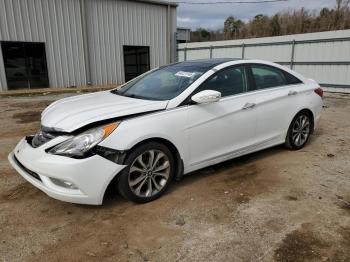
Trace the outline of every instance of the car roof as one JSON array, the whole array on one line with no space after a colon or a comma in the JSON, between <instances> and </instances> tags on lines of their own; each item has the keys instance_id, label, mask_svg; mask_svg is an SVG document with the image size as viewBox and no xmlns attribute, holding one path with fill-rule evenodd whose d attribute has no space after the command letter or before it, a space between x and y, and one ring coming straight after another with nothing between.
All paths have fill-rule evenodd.
<instances>
[{"instance_id":1,"label":"car roof","mask_svg":"<svg viewBox=\"0 0 350 262\"><path fill-rule=\"evenodd\" d=\"M192 66L196 66L200 65L204 67L212 68L220 64L232 61L242 60L241 59L235 58L214 58L212 59L207 59L189 60L177 63L177 64Z\"/></svg>"},{"instance_id":2,"label":"car roof","mask_svg":"<svg viewBox=\"0 0 350 262\"><path fill-rule=\"evenodd\" d=\"M205 71L209 70L221 64L232 61L237 61L242 59L226 58L215 58L213 59L204 59L192 60L188 60L164 66L165 67L171 66L172 67L183 67L181 68L188 67L200 68L204 71Z\"/></svg>"}]
</instances>

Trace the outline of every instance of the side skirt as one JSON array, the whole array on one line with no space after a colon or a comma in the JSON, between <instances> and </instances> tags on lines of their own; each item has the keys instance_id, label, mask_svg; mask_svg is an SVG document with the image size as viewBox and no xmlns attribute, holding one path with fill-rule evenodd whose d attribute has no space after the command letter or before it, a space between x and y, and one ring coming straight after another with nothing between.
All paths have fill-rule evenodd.
<instances>
[{"instance_id":1,"label":"side skirt","mask_svg":"<svg viewBox=\"0 0 350 262\"><path fill-rule=\"evenodd\" d=\"M202 161L186 168L185 167L184 174L187 174L196 170L200 169L216 164L229 160L242 156L259 151L265 149L275 146L283 144L285 141L279 136L278 136L255 145L251 146L223 155L217 157L213 159L209 159L204 161Z\"/></svg>"}]
</instances>

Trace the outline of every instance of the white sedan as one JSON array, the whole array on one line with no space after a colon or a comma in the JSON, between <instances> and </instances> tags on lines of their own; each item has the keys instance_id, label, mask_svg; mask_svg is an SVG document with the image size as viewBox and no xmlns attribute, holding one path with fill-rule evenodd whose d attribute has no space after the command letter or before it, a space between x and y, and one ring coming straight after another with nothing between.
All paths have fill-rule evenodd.
<instances>
[{"instance_id":1,"label":"white sedan","mask_svg":"<svg viewBox=\"0 0 350 262\"><path fill-rule=\"evenodd\" d=\"M212 59L176 63L150 71L113 90L87 94L66 98L53 103L44 110L41 117L41 128L37 134L23 138L9 156L9 160L13 167L28 181L51 197L67 202L98 205L102 204L107 187L114 187L124 198L140 203L151 201L161 196L174 179L179 179L185 174L230 159L280 144L285 144L287 148L295 150L304 147L320 119L323 91L315 81L308 79L282 66L273 63L255 60Z\"/></svg>"}]
</instances>

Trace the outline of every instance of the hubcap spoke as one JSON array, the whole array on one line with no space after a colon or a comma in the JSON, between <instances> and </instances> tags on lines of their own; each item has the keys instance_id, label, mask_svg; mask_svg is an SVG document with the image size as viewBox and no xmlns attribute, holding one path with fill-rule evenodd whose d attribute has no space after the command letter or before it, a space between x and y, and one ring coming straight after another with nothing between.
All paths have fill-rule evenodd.
<instances>
[{"instance_id":1,"label":"hubcap spoke","mask_svg":"<svg viewBox=\"0 0 350 262\"><path fill-rule=\"evenodd\" d=\"M135 192L137 195L141 195L141 190L143 186L147 180L148 179L144 179L139 185L136 189Z\"/></svg>"},{"instance_id":2,"label":"hubcap spoke","mask_svg":"<svg viewBox=\"0 0 350 262\"><path fill-rule=\"evenodd\" d=\"M160 176L166 179L168 178L168 173L164 172L157 172L153 173L154 177Z\"/></svg>"},{"instance_id":3,"label":"hubcap spoke","mask_svg":"<svg viewBox=\"0 0 350 262\"><path fill-rule=\"evenodd\" d=\"M301 124L300 125L301 128L299 129L302 129L306 121L305 118L305 116L301 116L300 121Z\"/></svg>"},{"instance_id":4,"label":"hubcap spoke","mask_svg":"<svg viewBox=\"0 0 350 262\"><path fill-rule=\"evenodd\" d=\"M293 134L293 141L296 141L297 135L298 137L298 132L297 132Z\"/></svg>"},{"instance_id":5,"label":"hubcap spoke","mask_svg":"<svg viewBox=\"0 0 350 262\"><path fill-rule=\"evenodd\" d=\"M148 178L147 182L148 180L148 187L145 195L148 197L152 195L152 183L151 178Z\"/></svg>"},{"instance_id":6,"label":"hubcap spoke","mask_svg":"<svg viewBox=\"0 0 350 262\"><path fill-rule=\"evenodd\" d=\"M153 184L158 191L160 191L162 188L162 186L158 184L154 177L151 178L151 179L153 183Z\"/></svg>"},{"instance_id":7,"label":"hubcap spoke","mask_svg":"<svg viewBox=\"0 0 350 262\"><path fill-rule=\"evenodd\" d=\"M144 174L141 175L135 179L129 182L130 186L132 186L132 187L138 184L142 181L146 179L146 175Z\"/></svg>"},{"instance_id":8,"label":"hubcap spoke","mask_svg":"<svg viewBox=\"0 0 350 262\"><path fill-rule=\"evenodd\" d=\"M144 171L144 170L138 167L136 167L135 165L130 168L129 173L138 172L139 173L143 173Z\"/></svg>"},{"instance_id":9,"label":"hubcap spoke","mask_svg":"<svg viewBox=\"0 0 350 262\"><path fill-rule=\"evenodd\" d=\"M144 155L140 155L137 159L137 161L145 170L147 167L145 163L144 164L142 157Z\"/></svg>"},{"instance_id":10,"label":"hubcap spoke","mask_svg":"<svg viewBox=\"0 0 350 262\"><path fill-rule=\"evenodd\" d=\"M161 158L162 158L166 155L161 152L158 152L158 153L153 163L152 168L154 169L157 165Z\"/></svg>"},{"instance_id":11,"label":"hubcap spoke","mask_svg":"<svg viewBox=\"0 0 350 262\"><path fill-rule=\"evenodd\" d=\"M301 129L303 130L309 126L309 122L307 121L306 120L303 124Z\"/></svg>"},{"instance_id":12,"label":"hubcap spoke","mask_svg":"<svg viewBox=\"0 0 350 262\"><path fill-rule=\"evenodd\" d=\"M298 133L296 139L296 144L299 145L300 143L300 137L301 137L300 133Z\"/></svg>"},{"instance_id":13,"label":"hubcap spoke","mask_svg":"<svg viewBox=\"0 0 350 262\"><path fill-rule=\"evenodd\" d=\"M148 151L149 155L148 163L147 167L150 168L152 168L153 167L154 157L155 154L153 150L149 150L151 151Z\"/></svg>"},{"instance_id":14,"label":"hubcap spoke","mask_svg":"<svg viewBox=\"0 0 350 262\"><path fill-rule=\"evenodd\" d=\"M154 173L155 172L161 171L169 167L170 163L169 165L169 161L165 161L162 165L154 169Z\"/></svg>"},{"instance_id":15,"label":"hubcap spoke","mask_svg":"<svg viewBox=\"0 0 350 262\"><path fill-rule=\"evenodd\" d=\"M299 130L300 128L301 123L300 122L300 118L298 118L295 124L296 124L296 129Z\"/></svg>"}]
</instances>

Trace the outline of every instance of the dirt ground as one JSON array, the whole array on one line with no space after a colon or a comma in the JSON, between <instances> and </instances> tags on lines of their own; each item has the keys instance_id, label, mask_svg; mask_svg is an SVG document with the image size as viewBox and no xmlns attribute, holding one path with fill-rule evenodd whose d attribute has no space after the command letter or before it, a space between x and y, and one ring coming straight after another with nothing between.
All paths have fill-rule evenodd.
<instances>
[{"instance_id":1,"label":"dirt ground","mask_svg":"<svg viewBox=\"0 0 350 262\"><path fill-rule=\"evenodd\" d=\"M290 151L277 147L230 161L196 172L173 184L163 197L153 202L141 205L130 203L115 195L110 196L103 206L87 206L70 204L51 199L25 181L8 165L7 156L23 135L35 133L39 126L40 111L52 102L66 95L55 95L24 97L0 98L1 129L0 136L0 261L7 261L123 261L350 261L350 206L346 203L350 202L350 96L340 95L328 95L325 99L325 106L319 127L306 147L299 151Z\"/></svg>"}]
</instances>

